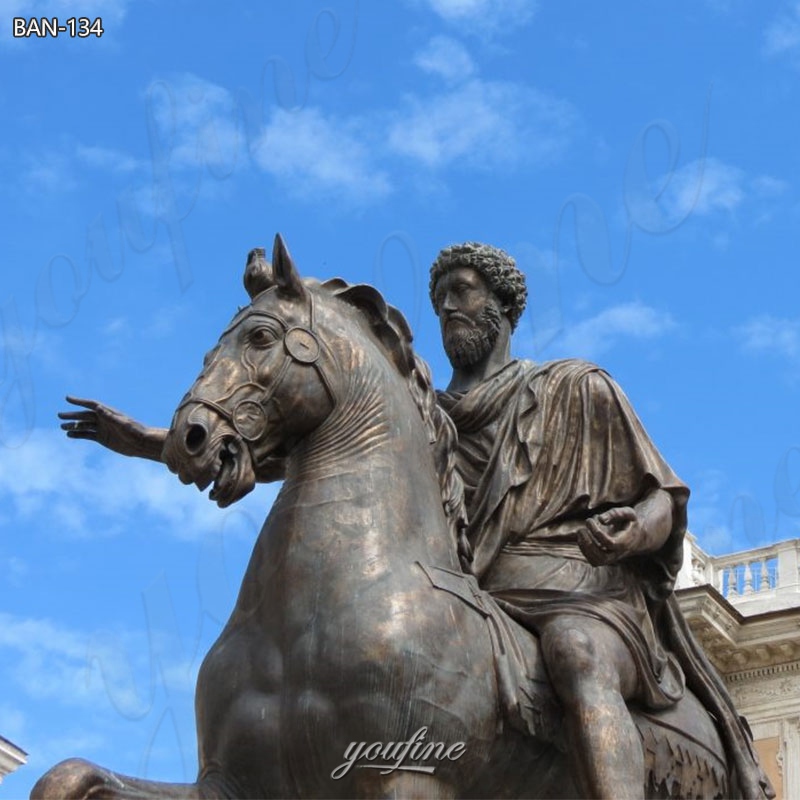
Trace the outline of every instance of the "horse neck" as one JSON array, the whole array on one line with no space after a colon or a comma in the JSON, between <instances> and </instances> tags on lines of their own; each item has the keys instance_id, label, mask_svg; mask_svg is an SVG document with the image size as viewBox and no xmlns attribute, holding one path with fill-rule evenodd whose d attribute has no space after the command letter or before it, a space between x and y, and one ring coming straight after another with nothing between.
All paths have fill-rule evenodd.
<instances>
[{"instance_id":1,"label":"horse neck","mask_svg":"<svg viewBox=\"0 0 800 800\"><path fill-rule=\"evenodd\" d=\"M283 494L291 498L293 527L302 529L303 540L316 536L350 538L356 551L369 539L369 548L375 548L377 530L383 548L396 551L405 558L457 568L457 558L443 511L441 493L430 446L421 415L402 376L373 345L335 354L342 380L336 382L342 395L328 419L295 448L288 462Z\"/></svg>"},{"instance_id":2,"label":"horse neck","mask_svg":"<svg viewBox=\"0 0 800 800\"><path fill-rule=\"evenodd\" d=\"M350 361L348 365L342 400L337 398L336 407L325 421L299 444L289 460L287 479L292 484L321 480L326 477L369 465L375 455L379 459L392 437L391 420L394 415L391 402L381 391L382 383L378 369L365 374Z\"/></svg>"}]
</instances>

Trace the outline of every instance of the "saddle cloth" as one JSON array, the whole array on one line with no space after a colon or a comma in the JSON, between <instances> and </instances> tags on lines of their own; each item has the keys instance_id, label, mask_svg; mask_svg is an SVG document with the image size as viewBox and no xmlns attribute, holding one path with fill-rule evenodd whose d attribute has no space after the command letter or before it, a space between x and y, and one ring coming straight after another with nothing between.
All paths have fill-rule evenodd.
<instances>
[{"instance_id":1,"label":"saddle cloth","mask_svg":"<svg viewBox=\"0 0 800 800\"><path fill-rule=\"evenodd\" d=\"M563 711L549 683L536 637L505 613L488 592L481 590L474 576L444 568L425 565L417 562L434 589L447 592L457 597L483 617L491 644L501 713L498 726L506 722L524 734L551 743L560 751L567 752L562 730ZM681 797L728 797L731 789L725 751L713 720L693 694L688 689L683 698L673 706L659 711L645 710L629 703L632 715L642 737L646 771L645 782L648 796Z\"/></svg>"}]
</instances>

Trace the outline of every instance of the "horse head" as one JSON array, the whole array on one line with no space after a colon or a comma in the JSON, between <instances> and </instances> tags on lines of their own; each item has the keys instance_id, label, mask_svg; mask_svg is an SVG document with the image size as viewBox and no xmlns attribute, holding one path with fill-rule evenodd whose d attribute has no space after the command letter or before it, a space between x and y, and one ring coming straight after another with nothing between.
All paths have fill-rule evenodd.
<instances>
[{"instance_id":1,"label":"horse head","mask_svg":"<svg viewBox=\"0 0 800 800\"><path fill-rule=\"evenodd\" d=\"M320 424L337 404L330 376L332 370L324 363L331 354L319 335L315 311L316 297L301 279L280 235L275 240L271 270L263 259L263 251L252 251L246 268L245 283L253 302L236 314L213 349L205 357L203 370L175 412L163 453L168 466L185 483L195 483L201 491L214 483L210 496L221 508L230 505L252 490L257 480L279 477L273 467L283 459L300 439Z\"/></svg>"}]
</instances>

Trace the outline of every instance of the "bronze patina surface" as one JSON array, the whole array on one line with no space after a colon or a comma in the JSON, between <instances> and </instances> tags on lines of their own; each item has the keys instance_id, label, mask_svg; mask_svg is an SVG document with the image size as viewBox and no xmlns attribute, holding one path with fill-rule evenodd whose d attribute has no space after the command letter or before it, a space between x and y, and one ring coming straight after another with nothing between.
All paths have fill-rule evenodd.
<instances>
[{"instance_id":1,"label":"bronze patina surface","mask_svg":"<svg viewBox=\"0 0 800 800\"><path fill-rule=\"evenodd\" d=\"M232 319L177 411L170 429L149 428L95 401L71 399L84 410L62 413L68 437L94 440L122 454L157 459L224 507L237 501L259 481L285 480L258 538L233 614L200 669L196 697L200 773L193 784L164 784L121 776L76 758L55 766L34 787L33 797L768 797L772 794L725 689L686 628L672 594L685 530L688 491L659 455L618 386L597 366L573 360L536 365L510 358L510 336L525 303L525 280L507 253L471 242L442 250L431 272L431 294L454 375L446 392L435 394L427 367L413 352L407 322L373 287L301 279L279 236L269 265L262 251L252 251L244 276L251 303Z\"/></svg>"}]
</instances>

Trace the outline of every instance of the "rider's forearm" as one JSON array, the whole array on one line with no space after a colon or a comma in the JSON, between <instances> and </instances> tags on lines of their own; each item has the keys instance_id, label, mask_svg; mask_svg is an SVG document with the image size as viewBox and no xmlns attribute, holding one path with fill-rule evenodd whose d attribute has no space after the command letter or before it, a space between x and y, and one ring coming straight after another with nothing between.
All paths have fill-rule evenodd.
<instances>
[{"instance_id":1,"label":"rider's forearm","mask_svg":"<svg viewBox=\"0 0 800 800\"><path fill-rule=\"evenodd\" d=\"M142 426L141 430L137 434L129 443L131 451L128 455L144 458L163 463L162 453L168 432L167 428L154 428Z\"/></svg>"},{"instance_id":2,"label":"rider's forearm","mask_svg":"<svg viewBox=\"0 0 800 800\"><path fill-rule=\"evenodd\" d=\"M663 546L672 532L673 522L673 501L671 495L663 489L655 489L640 502L634 506L639 520L642 536L637 552L642 553L648 553L657 551Z\"/></svg>"}]
</instances>

